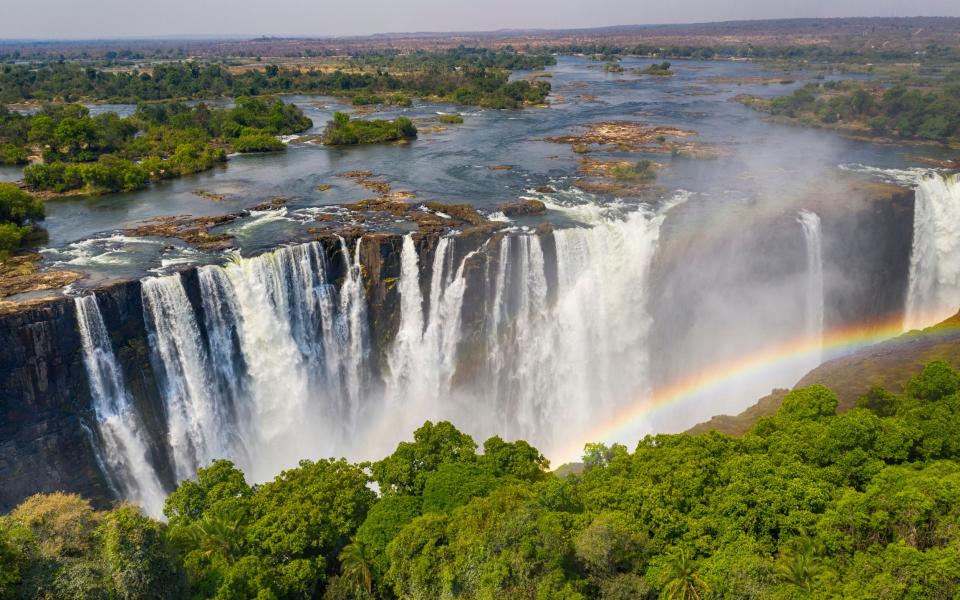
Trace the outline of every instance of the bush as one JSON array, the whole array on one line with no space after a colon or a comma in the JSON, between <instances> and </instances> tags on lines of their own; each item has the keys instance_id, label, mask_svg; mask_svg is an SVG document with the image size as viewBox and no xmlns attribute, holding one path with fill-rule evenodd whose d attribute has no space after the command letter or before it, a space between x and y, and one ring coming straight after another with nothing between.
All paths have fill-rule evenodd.
<instances>
[{"instance_id":1,"label":"bush","mask_svg":"<svg viewBox=\"0 0 960 600\"><path fill-rule=\"evenodd\" d=\"M362 106L383 104L387 101L381 96L375 95L358 94L352 98L352 104L355 106Z\"/></svg>"},{"instance_id":2,"label":"bush","mask_svg":"<svg viewBox=\"0 0 960 600\"><path fill-rule=\"evenodd\" d=\"M6 223L0 223L0 258L4 258L19 248L24 238L32 231L32 227L22 227L10 222Z\"/></svg>"},{"instance_id":3,"label":"bush","mask_svg":"<svg viewBox=\"0 0 960 600\"><path fill-rule=\"evenodd\" d=\"M2 144L0 147L0 164L11 165L18 165L28 163L28 154L26 150L13 144Z\"/></svg>"},{"instance_id":4,"label":"bush","mask_svg":"<svg viewBox=\"0 0 960 600\"><path fill-rule=\"evenodd\" d=\"M656 166L651 160L643 159L634 163L620 164L614 165L610 170L610 175L617 180L642 181L648 181L656 178Z\"/></svg>"},{"instance_id":5,"label":"bush","mask_svg":"<svg viewBox=\"0 0 960 600\"><path fill-rule=\"evenodd\" d=\"M12 183L0 182L0 222L10 222L16 225L21 226L28 222L43 220L45 213L44 206L42 202Z\"/></svg>"},{"instance_id":6,"label":"bush","mask_svg":"<svg viewBox=\"0 0 960 600\"><path fill-rule=\"evenodd\" d=\"M439 121L444 124L461 124L465 121L462 116L458 114L443 114L439 116Z\"/></svg>"},{"instance_id":7,"label":"bush","mask_svg":"<svg viewBox=\"0 0 960 600\"><path fill-rule=\"evenodd\" d=\"M275 137L264 133L254 134L242 135L232 142L232 146L235 151L242 153L283 151L286 147L282 142Z\"/></svg>"}]
</instances>

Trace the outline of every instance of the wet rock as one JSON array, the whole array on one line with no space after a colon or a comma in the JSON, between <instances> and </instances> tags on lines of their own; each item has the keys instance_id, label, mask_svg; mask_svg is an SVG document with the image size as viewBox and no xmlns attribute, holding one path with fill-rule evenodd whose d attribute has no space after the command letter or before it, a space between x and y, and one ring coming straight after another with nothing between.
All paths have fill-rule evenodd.
<instances>
[{"instance_id":1,"label":"wet rock","mask_svg":"<svg viewBox=\"0 0 960 600\"><path fill-rule=\"evenodd\" d=\"M497 206L497 210L504 213L507 217L515 217L543 215L546 211L546 206L542 201L533 199L525 200L500 204Z\"/></svg>"},{"instance_id":2,"label":"wet rock","mask_svg":"<svg viewBox=\"0 0 960 600\"><path fill-rule=\"evenodd\" d=\"M259 211L276 210L284 206L289 200L288 198L280 197L274 197L268 201L255 205L249 209L253 211Z\"/></svg>"},{"instance_id":3,"label":"wet rock","mask_svg":"<svg viewBox=\"0 0 960 600\"><path fill-rule=\"evenodd\" d=\"M82 279L83 275L75 272L60 270L41 270L42 257L38 254L34 253L27 253L14 256L0 263L0 299L18 294L58 289ZM13 303L0 303L0 312L11 307Z\"/></svg>"},{"instance_id":4,"label":"wet rock","mask_svg":"<svg viewBox=\"0 0 960 600\"><path fill-rule=\"evenodd\" d=\"M233 246L234 238L227 234L209 232L212 227L232 222L241 217L246 216L245 212L224 215L195 217L189 216L168 216L151 219L136 227L124 230L125 235L144 237L152 236L176 238L188 243L202 250L213 251L228 249Z\"/></svg>"}]
</instances>

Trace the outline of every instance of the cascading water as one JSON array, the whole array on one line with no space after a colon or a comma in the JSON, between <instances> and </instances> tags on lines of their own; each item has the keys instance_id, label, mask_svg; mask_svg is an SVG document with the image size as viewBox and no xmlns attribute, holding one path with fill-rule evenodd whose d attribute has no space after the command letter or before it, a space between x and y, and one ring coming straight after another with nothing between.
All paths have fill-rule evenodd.
<instances>
[{"instance_id":1,"label":"cascading water","mask_svg":"<svg viewBox=\"0 0 960 600\"><path fill-rule=\"evenodd\" d=\"M144 280L141 287L146 321L154 361L159 375L166 409L169 444L173 454L175 471L178 479L190 478L199 466L205 465L215 458L229 455L230 448L223 442L227 424L223 414L224 407L222 390L217 388L206 349L180 276L176 275Z\"/></svg>"},{"instance_id":2,"label":"cascading water","mask_svg":"<svg viewBox=\"0 0 960 600\"><path fill-rule=\"evenodd\" d=\"M317 242L281 248L268 254L197 269L200 306L192 305L179 274L142 280L146 328L165 406L168 451L176 478L192 477L196 469L221 456L235 461L255 481L265 480L301 459L336 454L367 458L385 454L402 436L427 419L450 419L476 436L497 434L529 439L548 452L568 441L570 423L589 423L609 417L617 407L649 391L647 336L652 323L645 307L649 272L667 209L581 206L550 205L553 211L583 226L561 229L546 237L525 230L492 236L479 248L464 253L456 236L438 238L431 263L423 265L411 234L403 239L400 260L398 328L377 370L369 334L361 239L351 251L344 240L327 250ZM343 261L333 272L331 260Z\"/></svg>"},{"instance_id":3,"label":"cascading water","mask_svg":"<svg viewBox=\"0 0 960 600\"><path fill-rule=\"evenodd\" d=\"M95 296L84 296L74 299L83 351L84 363L88 377L99 436L102 441L102 452L112 484L123 497L142 506L150 515L159 516L166 495L149 459L148 445L144 438L145 431L141 420L134 409L127 391Z\"/></svg>"},{"instance_id":4,"label":"cascading water","mask_svg":"<svg viewBox=\"0 0 960 600\"><path fill-rule=\"evenodd\" d=\"M821 222L819 217L816 213L806 210L801 210L797 219L803 230L806 244L807 272L806 297L805 301L807 333L810 340L816 340L822 345L824 318L824 280L822 255ZM822 348L817 353L814 367L822 361Z\"/></svg>"},{"instance_id":5,"label":"cascading water","mask_svg":"<svg viewBox=\"0 0 960 600\"><path fill-rule=\"evenodd\" d=\"M937 174L928 174L920 178L915 190L914 231L910 268L905 325L906 329L921 328L934 324L956 313L960 307L960 179L958 175L944 176Z\"/></svg>"}]
</instances>

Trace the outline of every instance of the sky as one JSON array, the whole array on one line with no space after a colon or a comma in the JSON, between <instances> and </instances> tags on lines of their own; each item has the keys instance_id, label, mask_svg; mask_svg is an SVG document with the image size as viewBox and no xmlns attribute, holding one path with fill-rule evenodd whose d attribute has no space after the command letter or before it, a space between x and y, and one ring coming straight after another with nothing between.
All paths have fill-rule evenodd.
<instances>
[{"instance_id":1,"label":"sky","mask_svg":"<svg viewBox=\"0 0 960 600\"><path fill-rule=\"evenodd\" d=\"M960 0L539 0L283 0L50 0L0 0L0 39L88 39L199 35L206 36L335 36L395 32L440 31L478 31L511 28L569 28L613 25L679 23L772 18L867 16L960 16Z\"/></svg>"}]
</instances>

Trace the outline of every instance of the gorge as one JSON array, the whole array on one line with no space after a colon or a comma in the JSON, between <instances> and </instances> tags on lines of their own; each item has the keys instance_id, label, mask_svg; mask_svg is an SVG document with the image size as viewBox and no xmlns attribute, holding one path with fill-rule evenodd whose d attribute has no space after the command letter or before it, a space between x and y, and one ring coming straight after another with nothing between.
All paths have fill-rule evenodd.
<instances>
[{"instance_id":1,"label":"gorge","mask_svg":"<svg viewBox=\"0 0 960 600\"><path fill-rule=\"evenodd\" d=\"M656 320L697 300L673 295L667 307L654 286L670 285L662 272L676 242L660 239L664 222L689 196L681 193L655 207L626 208L588 203L548 204L549 210L579 223L573 227L495 230L474 234L368 234L349 239L336 235L214 265L187 268L174 274L110 284L93 293L49 302L3 316L3 409L18 431L3 435L3 503L8 507L37 489L74 489L101 501L121 496L157 515L165 492L215 458L229 457L255 480L265 480L302 458L331 455L376 456L424 419L449 419L474 432L535 440L549 456L560 454L583 424L605 422L664 382L654 366L684 346L656 345L676 333L671 324ZM833 249L842 240L847 248L843 219L805 210L773 220L753 244L773 235L795 255L777 253L781 270L793 265L799 307L790 336L819 337L823 328L850 325L843 310L845 290L829 283L846 271L863 271L867 256L845 257ZM907 209L913 194L901 194L901 200L876 201L861 215L873 228L890 226L882 238L900 240L899 249L925 247L924 236L950 224L919 212L913 229L884 212ZM926 278L950 284L950 249L935 260L903 260L901 306L922 307L922 314L939 314L949 308L949 294L916 295L913 282ZM918 212L922 201L949 206L956 198L956 179L927 176L918 180ZM860 290L857 295L876 298L859 306L857 315L878 319L889 315L880 290ZM820 362L818 350L803 358L795 379ZM51 476L41 481L19 465L45 465ZM663 427L651 421L633 424L638 433ZM743 323L729 323L728 337ZM709 252L694 260L715 260ZM936 276L918 269L937 268Z\"/></svg>"},{"instance_id":2,"label":"gorge","mask_svg":"<svg viewBox=\"0 0 960 600\"><path fill-rule=\"evenodd\" d=\"M303 458L346 456L355 461L381 457L425 420L448 420L473 436L530 440L556 465L579 459L585 442L635 442L646 434L683 430L718 413L736 413L774 388L790 387L820 363L905 329L933 324L956 311L960 259L953 235L959 203L957 177L913 165L895 150L769 125L730 99L739 88L717 84L705 95L700 72L752 72L752 66L729 63L677 63L667 81L637 86L580 59L560 58L553 89L575 99L539 113L477 111L454 130L429 132L412 144L339 150L293 140L284 154L232 158L228 168L115 197L49 202L47 263L83 272L88 278L58 294L5 304L0 315L0 506L6 510L36 491L75 491L103 506L122 497L158 516L165 494L216 458L230 458L255 482L266 481ZM602 172L608 164L547 140L601 119L618 126L640 114L660 129L633 126L659 144L653 131L666 132L697 157L657 155L656 182L633 196L591 188L581 175ZM140 226L145 219L181 219L185 212L208 220L202 234L234 243L230 250L198 248ZM319 129L336 108L325 99L293 97ZM409 114L422 122L451 107L420 102L411 108L387 108L388 117ZM543 213L504 215L499 204L518 200L543 204ZM633 153L610 143L593 151L627 163ZM698 134L665 125L695 123ZM839 345L837 331L859 334ZM417 197L443 198L448 204L418 201ZM670 141L652 150L670 153Z\"/></svg>"}]
</instances>

